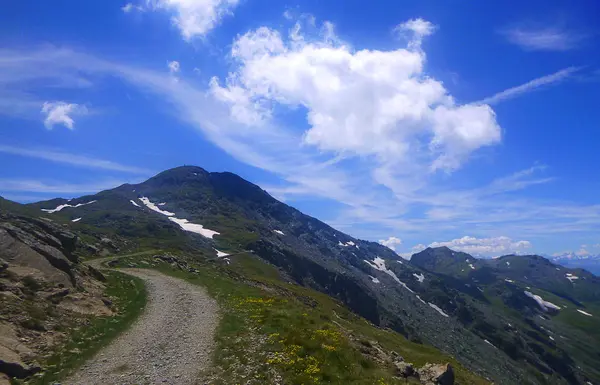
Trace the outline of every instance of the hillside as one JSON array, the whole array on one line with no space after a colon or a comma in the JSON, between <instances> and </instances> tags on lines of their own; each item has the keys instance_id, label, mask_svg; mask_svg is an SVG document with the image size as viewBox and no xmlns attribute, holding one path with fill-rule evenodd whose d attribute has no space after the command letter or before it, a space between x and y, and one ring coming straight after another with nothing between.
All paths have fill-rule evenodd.
<instances>
[{"instance_id":1,"label":"hillside","mask_svg":"<svg viewBox=\"0 0 600 385\"><path fill-rule=\"evenodd\" d=\"M154 249L185 253L192 263L213 263L230 272L254 258L276 269L284 282L327 294L369 322L381 328L389 328L413 343L433 346L440 351L453 357L471 371L500 384L583 383L600 380L600 362L596 314L600 314L598 279L585 271L566 269L537 256L508 256L487 262L446 248L426 249L407 262L387 248L377 243L356 239L334 229L322 222L276 200L259 187L231 173L210 173L198 167L185 166L166 171L140 184L126 185L69 201L60 199L19 206L19 210L29 210L71 229L88 245L82 255L112 255ZM245 270L236 274L249 274Z\"/></svg>"}]
</instances>

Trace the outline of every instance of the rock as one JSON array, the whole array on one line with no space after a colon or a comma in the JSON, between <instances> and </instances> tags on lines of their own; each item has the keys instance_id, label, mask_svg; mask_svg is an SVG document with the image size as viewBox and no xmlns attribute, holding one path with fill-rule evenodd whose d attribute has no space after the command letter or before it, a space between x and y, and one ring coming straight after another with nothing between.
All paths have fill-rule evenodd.
<instances>
[{"instance_id":1,"label":"rock","mask_svg":"<svg viewBox=\"0 0 600 385\"><path fill-rule=\"evenodd\" d=\"M70 293L70 290L67 288L63 288L65 289L58 290L51 293L45 296L45 299L53 302L57 302L61 300L60 299L64 297Z\"/></svg>"},{"instance_id":2,"label":"rock","mask_svg":"<svg viewBox=\"0 0 600 385\"><path fill-rule=\"evenodd\" d=\"M42 369L40 367L35 365L31 366L28 365L23 362L18 354L12 350L4 346L0 345L0 372L4 373L10 377L18 378L22 379L34 374L40 371Z\"/></svg>"},{"instance_id":3,"label":"rock","mask_svg":"<svg viewBox=\"0 0 600 385\"><path fill-rule=\"evenodd\" d=\"M397 361L393 363L396 367L396 375L400 377L405 378L412 376L416 374L413 364L401 361Z\"/></svg>"},{"instance_id":4,"label":"rock","mask_svg":"<svg viewBox=\"0 0 600 385\"><path fill-rule=\"evenodd\" d=\"M88 270L91 275L96 279L102 282L106 282L106 277L97 269L89 265L88 266Z\"/></svg>"},{"instance_id":5,"label":"rock","mask_svg":"<svg viewBox=\"0 0 600 385\"><path fill-rule=\"evenodd\" d=\"M2 272L7 269L9 265L8 264L4 259L0 258L0 272Z\"/></svg>"},{"instance_id":6,"label":"rock","mask_svg":"<svg viewBox=\"0 0 600 385\"><path fill-rule=\"evenodd\" d=\"M454 373L452 367L449 363L445 364L430 364L428 363L417 371L420 379L423 384L428 385L454 385Z\"/></svg>"},{"instance_id":7,"label":"rock","mask_svg":"<svg viewBox=\"0 0 600 385\"><path fill-rule=\"evenodd\" d=\"M2 373L0 373L0 385L11 385L10 382L9 377L6 375Z\"/></svg>"}]
</instances>

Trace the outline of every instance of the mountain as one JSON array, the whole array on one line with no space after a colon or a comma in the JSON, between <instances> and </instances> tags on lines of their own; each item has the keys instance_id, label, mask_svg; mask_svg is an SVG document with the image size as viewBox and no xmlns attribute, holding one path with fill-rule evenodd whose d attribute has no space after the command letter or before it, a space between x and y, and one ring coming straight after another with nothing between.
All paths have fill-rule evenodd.
<instances>
[{"instance_id":1,"label":"mountain","mask_svg":"<svg viewBox=\"0 0 600 385\"><path fill-rule=\"evenodd\" d=\"M354 238L275 199L259 187L231 173L210 173L199 167L185 166L165 171L140 184L126 184L113 189L71 200L57 199L12 207L18 210L37 213L76 232L87 243L86 254L99 255L155 248L193 251L195 256L225 264L236 258L259 258L278 268L291 282L318 290L340 301L353 311L379 327L392 329L413 341L433 346L453 356L469 369L500 384L583 384L587 381L600 382L600 335L596 315L600 316L599 281L586 271L562 268L538 256L507 256L494 260L483 260L445 248L427 249L405 261L391 250L377 243Z\"/></svg>"},{"instance_id":2,"label":"mountain","mask_svg":"<svg viewBox=\"0 0 600 385\"><path fill-rule=\"evenodd\" d=\"M596 275L600 277L600 255L590 255L580 256L573 253L567 253L562 255L549 257L554 263L567 267L576 268L581 268L587 270Z\"/></svg>"}]
</instances>

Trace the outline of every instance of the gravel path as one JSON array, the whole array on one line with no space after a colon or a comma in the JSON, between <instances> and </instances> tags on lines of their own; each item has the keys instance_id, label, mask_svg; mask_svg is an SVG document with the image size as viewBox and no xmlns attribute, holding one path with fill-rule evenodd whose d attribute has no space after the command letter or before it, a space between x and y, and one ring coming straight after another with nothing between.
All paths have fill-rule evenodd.
<instances>
[{"instance_id":1,"label":"gravel path","mask_svg":"<svg viewBox=\"0 0 600 385\"><path fill-rule=\"evenodd\" d=\"M118 269L123 272L145 280L148 292L148 302L144 312L132 327L121 335L69 378L63 384L91 385L110 384L194 384L200 370L207 368L210 364L210 354L213 347L215 331L218 323L218 305L202 288L179 279L170 277L153 270L139 269Z\"/></svg>"}]
</instances>

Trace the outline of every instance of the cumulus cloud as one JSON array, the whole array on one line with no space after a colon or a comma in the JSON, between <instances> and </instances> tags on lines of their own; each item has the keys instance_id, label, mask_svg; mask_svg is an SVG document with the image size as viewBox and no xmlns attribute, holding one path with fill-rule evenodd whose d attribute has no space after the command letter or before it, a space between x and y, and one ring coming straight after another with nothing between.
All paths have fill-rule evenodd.
<instances>
[{"instance_id":1,"label":"cumulus cloud","mask_svg":"<svg viewBox=\"0 0 600 385\"><path fill-rule=\"evenodd\" d=\"M121 9L128 14L131 10L146 11L157 11L162 10L172 14L172 22L179 30L183 38L188 41L196 37L203 37L221 23L222 19L228 15L231 15L239 3L239 0L146 0L138 4L128 3Z\"/></svg>"},{"instance_id":2,"label":"cumulus cloud","mask_svg":"<svg viewBox=\"0 0 600 385\"><path fill-rule=\"evenodd\" d=\"M324 152L340 153L350 156L373 156L381 163L396 163L406 160L409 153L429 161L432 170L455 170L477 149L498 143L501 139L501 129L491 108L483 104L457 104L441 82L424 74L425 54L413 44L390 51L368 50L356 50L336 36L331 23L325 23L316 36L303 32L301 23L297 23L286 38L274 29L263 27L240 36L234 42L231 53L238 65L223 82L214 77L210 84L213 96L229 105L232 117L249 126L260 126L272 119L278 105L289 108L304 107L309 128L304 133L303 142ZM413 32L413 43L432 33L435 27L420 18L401 24L400 28Z\"/></svg>"},{"instance_id":3,"label":"cumulus cloud","mask_svg":"<svg viewBox=\"0 0 600 385\"><path fill-rule=\"evenodd\" d=\"M73 118L74 116L87 114L88 110L86 107L78 104L68 103L61 101L57 101L53 102L44 102L41 111L45 115L44 124L47 129L52 129L57 124L61 124L72 130L74 127L75 122Z\"/></svg>"},{"instance_id":4,"label":"cumulus cloud","mask_svg":"<svg viewBox=\"0 0 600 385\"><path fill-rule=\"evenodd\" d=\"M577 47L583 38L583 36L578 34L573 33L563 28L552 26L514 26L500 31L507 39L510 42L520 47L525 50L532 51L565 51L573 49Z\"/></svg>"},{"instance_id":5,"label":"cumulus cloud","mask_svg":"<svg viewBox=\"0 0 600 385\"><path fill-rule=\"evenodd\" d=\"M392 236L391 236L387 239L383 240L379 240L379 243L389 248L394 251L396 251L396 247L402 244L402 240L396 237Z\"/></svg>"},{"instance_id":6,"label":"cumulus cloud","mask_svg":"<svg viewBox=\"0 0 600 385\"><path fill-rule=\"evenodd\" d=\"M519 253L532 247L531 242L524 240L518 241L514 241L510 238L504 236L488 238L478 238L470 236L464 236L464 237L444 242L434 242L429 245L429 247L440 247L445 246L455 250L462 251L473 255L492 256L490 255L504 254Z\"/></svg>"}]
</instances>

